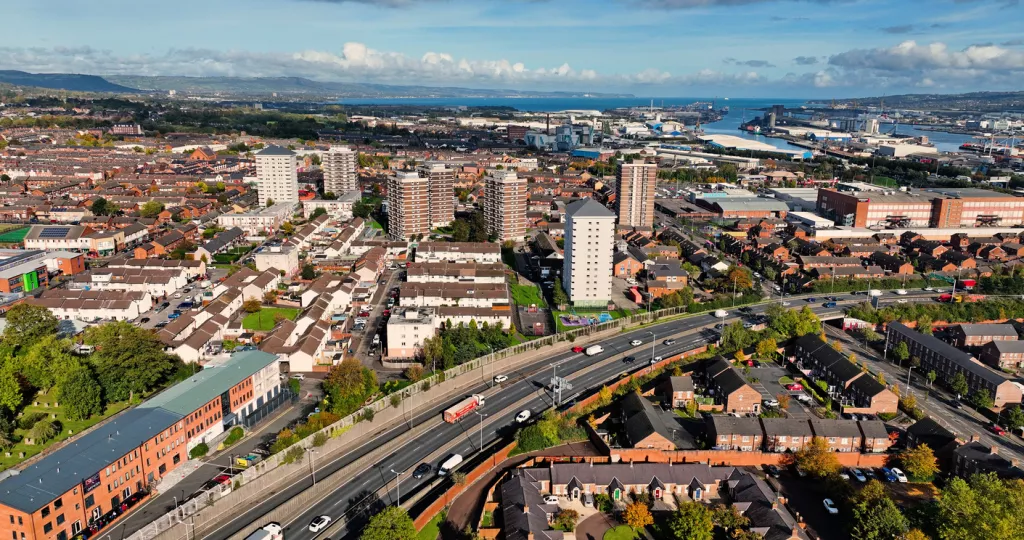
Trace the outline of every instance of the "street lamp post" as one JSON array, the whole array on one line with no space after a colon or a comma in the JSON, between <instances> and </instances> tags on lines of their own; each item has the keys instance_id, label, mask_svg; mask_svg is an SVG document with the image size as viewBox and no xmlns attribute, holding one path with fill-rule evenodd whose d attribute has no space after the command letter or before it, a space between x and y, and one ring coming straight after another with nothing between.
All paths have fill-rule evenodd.
<instances>
[{"instance_id":1,"label":"street lamp post","mask_svg":"<svg viewBox=\"0 0 1024 540\"><path fill-rule=\"evenodd\" d=\"M656 336L654 332L652 331L650 331L646 332L652 335L652 354L651 359L653 363L655 356Z\"/></svg>"},{"instance_id":2,"label":"street lamp post","mask_svg":"<svg viewBox=\"0 0 1024 540\"><path fill-rule=\"evenodd\" d=\"M488 416L487 414L479 413L477 410L472 411L480 417L480 445L479 447L482 452L483 446L483 429L484 423L483 425L484 419Z\"/></svg>"},{"instance_id":3,"label":"street lamp post","mask_svg":"<svg viewBox=\"0 0 1024 540\"><path fill-rule=\"evenodd\" d=\"M397 472L393 469L391 469L391 472L396 475L396 482L397 506L401 507L400 498L400 477L401 473Z\"/></svg>"},{"instance_id":4,"label":"street lamp post","mask_svg":"<svg viewBox=\"0 0 1024 540\"><path fill-rule=\"evenodd\" d=\"M315 487L316 482L315 473L315 458L314 458L316 450L311 448L309 451L310 455L310 464L312 483Z\"/></svg>"}]
</instances>

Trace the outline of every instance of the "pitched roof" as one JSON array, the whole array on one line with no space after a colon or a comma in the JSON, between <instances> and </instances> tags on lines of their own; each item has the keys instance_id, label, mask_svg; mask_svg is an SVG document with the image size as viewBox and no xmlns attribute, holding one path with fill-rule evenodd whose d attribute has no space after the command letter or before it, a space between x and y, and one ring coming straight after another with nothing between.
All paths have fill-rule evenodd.
<instances>
[{"instance_id":1,"label":"pitched roof","mask_svg":"<svg viewBox=\"0 0 1024 540\"><path fill-rule=\"evenodd\" d=\"M265 148L256 154L258 156L294 156L295 152L283 147L275 145L270 145Z\"/></svg>"},{"instance_id":2,"label":"pitched roof","mask_svg":"<svg viewBox=\"0 0 1024 540\"><path fill-rule=\"evenodd\" d=\"M571 218L577 218L581 217L588 218L613 218L616 216L607 208L589 197L572 202L566 206L566 214Z\"/></svg>"},{"instance_id":3,"label":"pitched roof","mask_svg":"<svg viewBox=\"0 0 1024 540\"><path fill-rule=\"evenodd\" d=\"M939 355L948 359L972 374L996 386L1009 382L1007 378L978 362L969 354L957 349L933 336L914 331L900 322L892 322L887 327L893 331L904 336Z\"/></svg>"}]
</instances>

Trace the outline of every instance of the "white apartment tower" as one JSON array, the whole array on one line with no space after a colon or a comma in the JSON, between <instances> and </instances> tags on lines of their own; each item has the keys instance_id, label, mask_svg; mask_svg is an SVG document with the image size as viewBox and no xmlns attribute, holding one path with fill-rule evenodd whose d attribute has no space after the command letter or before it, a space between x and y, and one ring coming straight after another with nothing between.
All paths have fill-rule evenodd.
<instances>
[{"instance_id":1,"label":"white apartment tower","mask_svg":"<svg viewBox=\"0 0 1024 540\"><path fill-rule=\"evenodd\" d=\"M500 243L506 240L522 240L526 234L527 182L525 178L518 178L514 171L500 170L494 172L485 179L485 188L483 202L485 220L489 234L495 236Z\"/></svg>"},{"instance_id":2,"label":"white apartment tower","mask_svg":"<svg viewBox=\"0 0 1024 540\"><path fill-rule=\"evenodd\" d=\"M322 166L324 173L324 193L330 192L338 196L358 189L357 164L357 153L346 146L332 146L328 152L323 155Z\"/></svg>"},{"instance_id":3,"label":"white apartment tower","mask_svg":"<svg viewBox=\"0 0 1024 540\"><path fill-rule=\"evenodd\" d=\"M262 208L267 206L270 199L275 203L299 203L296 154L290 150L272 144L255 155L257 186L259 203Z\"/></svg>"},{"instance_id":4,"label":"white apartment tower","mask_svg":"<svg viewBox=\"0 0 1024 540\"><path fill-rule=\"evenodd\" d=\"M431 231L428 180L420 176L416 171L400 171L393 177L389 178L387 183L388 221L388 233L390 237L400 240L407 240L416 235L427 235Z\"/></svg>"},{"instance_id":5,"label":"white apartment tower","mask_svg":"<svg viewBox=\"0 0 1024 540\"><path fill-rule=\"evenodd\" d=\"M454 195L455 170L442 163L427 163L420 168L420 173L429 180L429 221L432 228L448 226L454 220L455 194Z\"/></svg>"},{"instance_id":6,"label":"white apartment tower","mask_svg":"<svg viewBox=\"0 0 1024 540\"><path fill-rule=\"evenodd\" d=\"M652 227L653 223L655 197L656 191L657 165L652 163L645 163L641 160L635 160L631 163L620 163L617 170L616 202L619 225L623 227Z\"/></svg>"},{"instance_id":7,"label":"white apartment tower","mask_svg":"<svg viewBox=\"0 0 1024 540\"><path fill-rule=\"evenodd\" d=\"M607 305L611 298L613 263L613 248L615 241L615 226L616 216L604 206L589 197L572 203L566 206L565 241L562 277L562 285L571 303L575 306L603 307Z\"/></svg>"}]
</instances>

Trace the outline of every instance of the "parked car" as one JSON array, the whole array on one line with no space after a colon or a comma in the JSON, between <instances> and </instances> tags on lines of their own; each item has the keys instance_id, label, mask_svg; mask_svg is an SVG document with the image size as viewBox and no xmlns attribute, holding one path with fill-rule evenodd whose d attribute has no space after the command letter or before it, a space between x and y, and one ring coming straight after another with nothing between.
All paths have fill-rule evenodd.
<instances>
[{"instance_id":1,"label":"parked car","mask_svg":"<svg viewBox=\"0 0 1024 540\"><path fill-rule=\"evenodd\" d=\"M907 483L908 479L904 472L897 468L891 468L891 472L898 482L903 483Z\"/></svg>"},{"instance_id":2,"label":"parked car","mask_svg":"<svg viewBox=\"0 0 1024 540\"><path fill-rule=\"evenodd\" d=\"M296 380L303 381L305 378L304 374L300 373L292 374L291 378Z\"/></svg>"},{"instance_id":3,"label":"parked car","mask_svg":"<svg viewBox=\"0 0 1024 540\"><path fill-rule=\"evenodd\" d=\"M310 532L318 533L325 529L330 524L332 520L329 516L322 515L315 518L310 522L309 529Z\"/></svg>"},{"instance_id":4,"label":"parked car","mask_svg":"<svg viewBox=\"0 0 1024 540\"><path fill-rule=\"evenodd\" d=\"M544 496L543 500L545 504L556 504L558 503L558 499L556 496L552 495L547 495L545 496Z\"/></svg>"},{"instance_id":5,"label":"parked car","mask_svg":"<svg viewBox=\"0 0 1024 540\"><path fill-rule=\"evenodd\" d=\"M786 384L786 389L790 391L801 391L804 389L801 383L791 383L787 385Z\"/></svg>"},{"instance_id":6,"label":"parked car","mask_svg":"<svg viewBox=\"0 0 1024 540\"><path fill-rule=\"evenodd\" d=\"M504 375L498 375L494 376L493 381L496 384L500 384L505 382L508 380L508 376Z\"/></svg>"},{"instance_id":7,"label":"parked car","mask_svg":"<svg viewBox=\"0 0 1024 540\"><path fill-rule=\"evenodd\" d=\"M150 318L148 317L142 317L139 322L142 324L144 324L150 322Z\"/></svg>"},{"instance_id":8,"label":"parked car","mask_svg":"<svg viewBox=\"0 0 1024 540\"><path fill-rule=\"evenodd\" d=\"M515 418L516 423L521 423L525 422L530 418L531 414L531 410L523 410L518 413Z\"/></svg>"},{"instance_id":9,"label":"parked car","mask_svg":"<svg viewBox=\"0 0 1024 540\"><path fill-rule=\"evenodd\" d=\"M780 405L777 399L771 398L772 399L767 399L763 400L763 405L767 407L776 408Z\"/></svg>"},{"instance_id":10,"label":"parked car","mask_svg":"<svg viewBox=\"0 0 1024 540\"><path fill-rule=\"evenodd\" d=\"M775 478L779 478L781 474L781 470L777 466L773 465L768 465L765 469L768 475Z\"/></svg>"},{"instance_id":11,"label":"parked car","mask_svg":"<svg viewBox=\"0 0 1024 540\"><path fill-rule=\"evenodd\" d=\"M838 509L834 502L831 499L827 498L823 500L823 504L829 514L833 514L834 515L839 513Z\"/></svg>"},{"instance_id":12,"label":"parked car","mask_svg":"<svg viewBox=\"0 0 1024 540\"><path fill-rule=\"evenodd\" d=\"M582 353L584 350L585 349L581 346L575 346L571 348L571 351L574 353Z\"/></svg>"},{"instance_id":13,"label":"parked car","mask_svg":"<svg viewBox=\"0 0 1024 540\"><path fill-rule=\"evenodd\" d=\"M635 347L641 345L642 345L643 342L642 341L638 339L635 339L630 342L630 345Z\"/></svg>"},{"instance_id":14,"label":"parked car","mask_svg":"<svg viewBox=\"0 0 1024 540\"><path fill-rule=\"evenodd\" d=\"M894 474L891 469L883 467L881 471L883 478L888 482L896 482L897 478Z\"/></svg>"},{"instance_id":15,"label":"parked car","mask_svg":"<svg viewBox=\"0 0 1024 540\"><path fill-rule=\"evenodd\" d=\"M866 482L867 480L866 476L857 468L852 468L854 469L850 469L851 476L859 482Z\"/></svg>"},{"instance_id":16,"label":"parked car","mask_svg":"<svg viewBox=\"0 0 1024 540\"><path fill-rule=\"evenodd\" d=\"M178 318L182 315L181 314L180 312L174 312L168 315L168 319L173 320Z\"/></svg>"},{"instance_id":17,"label":"parked car","mask_svg":"<svg viewBox=\"0 0 1024 540\"><path fill-rule=\"evenodd\" d=\"M166 327L169 323L168 321L163 321L153 326L156 328L162 328Z\"/></svg>"}]
</instances>

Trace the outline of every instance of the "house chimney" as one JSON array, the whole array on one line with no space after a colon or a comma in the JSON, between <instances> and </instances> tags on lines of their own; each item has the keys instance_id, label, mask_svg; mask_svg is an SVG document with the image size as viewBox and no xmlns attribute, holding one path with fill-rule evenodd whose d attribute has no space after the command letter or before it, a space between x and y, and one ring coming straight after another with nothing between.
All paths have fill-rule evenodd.
<instances>
[{"instance_id":1,"label":"house chimney","mask_svg":"<svg viewBox=\"0 0 1024 540\"><path fill-rule=\"evenodd\" d=\"M999 454L998 453L998 447L994 445L990 447L990 454L995 455Z\"/></svg>"},{"instance_id":2,"label":"house chimney","mask_svg":"<svg viewBox=\"0 0 1024 540\"><path fill-rule=\"evenodd\" d=\"M772 502L772 510L778 510L778 508L779 504L777 498L776 500Z\"/></svg>"},{"instance_id":3,"label":"house chimney","mask_svg":"<svg viewBox=\"0 0 1024 540\"><path fill-rule=\"evenodd\" d=\"M969 437L969 441L967 442L977 442L980 440L980 436L977 434L973 434Z\"/></svg>"},{"instance_id":4,"label":"house chimney","mask_svg":"<svg viewBox=\"0 0 1024 540\"><path fill-rule=\"evenodd\" d=\"M592 469L594 465L594 461L593 457L590 461L590 466Z\"/></svg>"},{"instance_id":5,"label":"house chimney","mask_svg":"<svg viewBox=\"0 0 1024 540\"><path fill-rule=\"evenodd\" d=\"M529 512L529 507L528 505L524 503L523 508L523 512L524 514L528 514Z\"/></svg>"}]
</instances>

